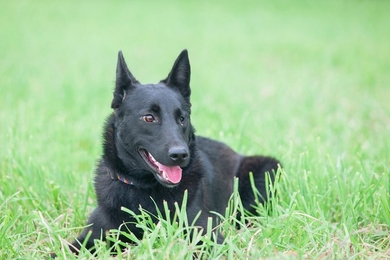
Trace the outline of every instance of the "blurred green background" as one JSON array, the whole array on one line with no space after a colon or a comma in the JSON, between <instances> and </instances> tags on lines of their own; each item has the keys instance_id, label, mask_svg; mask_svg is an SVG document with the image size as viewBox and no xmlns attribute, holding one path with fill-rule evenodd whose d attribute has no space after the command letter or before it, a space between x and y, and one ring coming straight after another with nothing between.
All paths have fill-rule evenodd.
<instances>
[{"instance_id":1,"label":"blurred green background","mask_svg":"<svg viewBox=\"0 0 390 260\"><path fill-rule=\"evenodd\" d=\"M39 243L33 238L35 227L29 222L36 217L36 211L41 212L54 230L65 224L55 219L60 214L69 214L69 227L82 225L94 203L92 181L95 162L101 153L101 133L104 120L109 114L115 75L117 52L122 50L130 70L142 83L153 83L166 77L175 59L182 49L188 48L192 69L192 121L198 133L224 141L241 153L271 155L281 159L286 169L286 185L282 202L289 204L291 194L295 194L299 210L315 215L322 214L338 223L343 220L343 214L355 210L358 217L351 227L357 229L370 223L390 224L388 208L390 136L390 1L283 1L243 1L1 1L0 16L0 142L0 199L2 214L3 251L18 254L24 250L48 250L46 240ZM22 231L14 227L28 223ZM360 201L350 201L355 196L362 196ZM25 236L13 236L21 231Z\"/></svg>"}]
</instances>

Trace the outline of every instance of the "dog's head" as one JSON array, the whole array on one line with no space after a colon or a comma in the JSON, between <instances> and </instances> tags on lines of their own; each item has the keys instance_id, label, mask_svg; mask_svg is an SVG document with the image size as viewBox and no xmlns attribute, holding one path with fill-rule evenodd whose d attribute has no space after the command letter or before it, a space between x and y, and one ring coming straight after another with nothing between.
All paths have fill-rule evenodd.
<instances>
[{"instance_id":1,"label":"dog's head","mask_svg":"<svg viewBox=\"0 0 390 260\"><path fill-rule=\"evenodd\" d=\"M119 53L116 74L116 83L111 106L114 110L115 118L115 143L118 155L126 168L130 171L134 169L154 174L155 178L163 185L167 187L173 187L180 183L182 176L182 169L188 165L191 156L189 147L194 135L194 131L190 121L190 93L190 65L187 50L183 50L176 60L166 79L156 84L142 84L131 74L120 51Z\"/></svg>"}]
</instances>

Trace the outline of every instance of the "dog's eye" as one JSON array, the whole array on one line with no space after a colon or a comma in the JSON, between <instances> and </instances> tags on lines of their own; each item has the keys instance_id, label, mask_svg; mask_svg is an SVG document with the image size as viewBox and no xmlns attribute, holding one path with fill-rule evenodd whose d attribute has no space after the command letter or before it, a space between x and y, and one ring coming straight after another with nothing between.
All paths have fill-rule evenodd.
<instances>
[{"instance_id":1,"label":"dog's eye","mask_svg":"<svg viewBox=\"0 0 390 260\"><path fill-rule=\"evenodd\" d=\"M147 115L143 116L142 117L142 118L145 122L150 123L156 122L156 120L154 116L150 114Z\"/></svg>"},{"instance_id":2,"label":"dog's eye","mask_svg":"<svg viewBox=\"0 0 390 260\"><path fill-rule=\"evenodd\" d=\"M185 117L180 117L179 119L179 123L182 125L186 124L185 123L185 119L186 121Z\"/></svg>"}]
</instances>

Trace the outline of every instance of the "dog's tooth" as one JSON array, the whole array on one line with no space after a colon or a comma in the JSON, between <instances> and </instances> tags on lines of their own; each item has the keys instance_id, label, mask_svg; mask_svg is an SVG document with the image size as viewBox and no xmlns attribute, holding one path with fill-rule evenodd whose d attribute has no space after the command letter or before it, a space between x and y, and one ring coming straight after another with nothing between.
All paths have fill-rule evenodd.
<instances>
[{"instance_id":1,"label":"dog's tooth","mask_svg":"<svg viewBox=\"0 0 390 260\"><path fill-rule=\"evenodd\" d=\"M157 161L149 152L149 158L150 158L152 162L156 163Z\"/></svg>"},{"instance_id":2,"label":"dog's tooth","mask_svg":"<svg viewBox=\"0 0 390 260\"><path fill-rule=\"evenodd\" d=\"M161 174L162 172L162 176L165 180L169 180L168 179L166 172L162 171Z\"/></svg>"}]
</instances>

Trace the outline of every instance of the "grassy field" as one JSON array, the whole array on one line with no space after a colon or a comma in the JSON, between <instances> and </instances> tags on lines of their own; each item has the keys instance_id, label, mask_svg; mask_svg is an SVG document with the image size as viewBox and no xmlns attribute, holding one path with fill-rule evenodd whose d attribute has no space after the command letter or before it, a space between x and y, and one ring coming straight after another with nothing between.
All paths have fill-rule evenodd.
<instances>
[{"instance_id":1,"label":"grassy field","mask_svg":"<svg viewBox=\"0 0 390 260\"><path fill-rule=\"evenodd\" d=\"M195 237L206 242L200 247L183 237L181 226L163 221L151 231L145 223L146 237L117 258L132 259L192 259L194 252L199 258L220 259L390 259L390 188L389 184L390 152L390 1L376 1L240 1L81 1L2 1L0 11L0 141L0 259L41 259L54 251L62 258L73 258L64 246L79 233L96 202L92 182L95 164L101 153L101 133L104 120L109 114L114 81L117 52L121 49L132 72L144 83L155 82L166 76L179 52L188 48L192 67L192 120L198 134L224 141L238 151L247 154L268 154L280 159L284 166L279 187L279 199L272 214L248 220L251 224L236 231L234 220L228 217L221 225L226 237L225 244L212 246L207 238ZM109 253L101 245L99 258L106 259ZM233 198L231 211L240 209L238 200ZM82 252L83 257L89 258L88 253Z\"/></svg>"}]
</instances>

